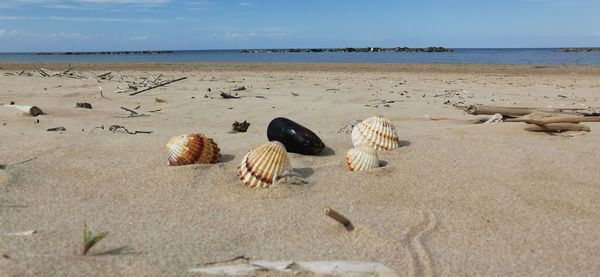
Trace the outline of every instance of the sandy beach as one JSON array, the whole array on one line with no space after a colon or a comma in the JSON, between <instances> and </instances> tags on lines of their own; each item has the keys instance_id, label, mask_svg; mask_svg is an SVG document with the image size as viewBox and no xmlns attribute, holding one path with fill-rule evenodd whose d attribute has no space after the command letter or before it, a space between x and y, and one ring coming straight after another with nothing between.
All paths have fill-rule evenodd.
<instances>
[{"instance_id":1,"label":"sandy beach","mask_svg":"<svg viewBox=\"0 0 600 277\"><path fill-rule=\"evenodd\" d=\"M75 63L67 73L68 64L1 64L0 69L0 104L14 103L39 106L46 114L35 117L24 115L12 108L0 106L0 276L197 276L188 270L202 266L237 263L228 261L241 256L254 260L320 261L343 260L379 262L395 270L401 276L594 276L600 273L600 123L585 123L592 131L557 134L524 131L525 123L471 124L474 116L452 106L458 104L568 108L600 107L600 67L568 66L365 64L171 63ZM261 189L248 189L238 179L236 166L251 147L267 142L266 129L271 120L283 115L314 131L328 147L322 156L288 155L295 169L308 184ZM396 150L378 153L386 166L367 172L349 172L345 166L345 153L352 145L349 134L337 132L349 122L380 114L394 122L403 146ZM207 165L168 166L165 144L172 136L197 132L214 138L223 155L219 164ZM109 235L82 257L82 233L84 223L96 232L109 231ZM157 79L168 80L188 78L132 96L119 92ZM322 213L325 207L331 207L351 220L356 229L348 231ZM252 123L246 133L231 133L233 121ZM152 131L135 135L108 129L112 125L124 126L130 131ZM237 93L240 99L223 99L218 92ZM74 108L78 102L89 102L94 109ZM54 127L64 127L67 131L51 132ZM135 117L121 106L139 113ZM96 77L109 72L109 78ZM31 230L33 234L16 234Z\"/></svg>"}]
</instances>

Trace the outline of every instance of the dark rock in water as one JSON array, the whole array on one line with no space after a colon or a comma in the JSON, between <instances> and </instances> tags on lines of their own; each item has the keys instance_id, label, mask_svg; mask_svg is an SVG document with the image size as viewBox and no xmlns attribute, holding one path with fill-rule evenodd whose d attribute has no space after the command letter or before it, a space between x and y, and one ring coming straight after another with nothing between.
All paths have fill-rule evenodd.
<instances>
[{"instance_id":1,"label":"dark rock in water","mask_svg":"<svg viewBox=\"0 0 600 277\"><path fill-rule=\"evenodd\" d=\"M281 142L287 148L285 149L289 152L310 155L315 155L321 153L325 146L319 137L313 132L307 128L289 119L280 117L272 120L269 125L267 131L267 135L270 142L275 140Z\"/></svg>"}]
</instances>

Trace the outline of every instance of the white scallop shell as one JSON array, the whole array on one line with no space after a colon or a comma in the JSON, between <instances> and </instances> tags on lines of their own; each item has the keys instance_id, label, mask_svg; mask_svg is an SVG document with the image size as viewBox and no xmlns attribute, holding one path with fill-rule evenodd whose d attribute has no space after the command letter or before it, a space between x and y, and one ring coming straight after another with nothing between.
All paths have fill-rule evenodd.
<instances>
[{"instance_id":1,"label":"white scallop shell","mask_svg":"<svg viewBox=\"0 0 600 277\"><path fill-rule=\"evenodd\" d=\"M378 157L377 151L370 146L365 144L362 144L353 148L349 149L346 155L346 162L347 166L350 171L361 171L368 170L379 167L380 163Z\"/></svg>"},{"instance_id":2,"label":"white scallop shell","mask_svg":"<svg viewBox=\"0 0 600 277\"><path fill-rule=\"evenodd\" d=\"M186 134L172 137L166 145L169 151L169 155L168 159L169 165L205 164L217 163L221 156L219 147L211 138L201 134Z\"/></svg>"},{"instance_id":3,"label":"white scallop shell","mask_svg":"<svg viewBox=\"0 0 600 277\"><path fill-rule=\"evenodd\" d=\"M351 136L353 145L356 146L363 144L367 144L375 149L379 151L392 150L399 147L399 140L394 126L391 121L380 116L373 116L359 123L353 128Z\"/></svg>"},{"instance_id":4,"label":"white scallop shell","mask_svg":"<svg viewBox=\"0 0 600 277\"><path fill-rule=\"evenodd\" d=\"M271 141L255 148L249 151L248 155L245 155L238 167L238 174L241 180L247 187L254 188L254 187L267 188L271 186L276 180L286 172L291 172L293 169L289 160L285 146L281 143L277 141Z\"/></svg>"}]
</instances>

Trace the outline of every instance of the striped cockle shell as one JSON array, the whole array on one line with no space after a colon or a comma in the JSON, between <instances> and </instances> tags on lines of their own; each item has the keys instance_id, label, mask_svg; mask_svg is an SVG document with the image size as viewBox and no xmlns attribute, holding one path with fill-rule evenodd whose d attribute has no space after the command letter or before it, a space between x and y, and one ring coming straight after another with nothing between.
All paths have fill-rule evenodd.
<instances>
[{"instance_id":1,"label":"striped cockle shell","mask_svg":"<svg viewBox=\"0 0 600 277\"><path fill-rule=\"evenodd\" d=\"M221 156L219 148L212 138L206 136L201 134L188 134L176 136L171 138L166 145L169 151L168 163L171 165L204 164L208 164L217 163Z\"/></svg>"},{"instance_id":2,"label":"striped cockle shell","mask_svg":"<svg viewBox=\"0 0 600 277\"><path fill-rule=\"evenodd\" d=\"M370 146L365 144L362 144L353 148L349 149L346 155L346 162L347 166L350 171L363 171L368 170L379 167L380 163L378 158L377 151Z\"/></svg>"},{"instance_id":3,"label":"striped cockle shell","mask_svg":"<svg viewBox=\"0 0 600 277\"><path fill-rule=\"evenodd\" d=\"M394 126L391 121L380 116L373 116L359 123L353 128L351 136L353 145L357 146L361 144L366 144L372 147L376 150L381 151L393 150L399 147L399 140Z\"/></svg>"},{"instance_id":4,"label":"striped cockle shell","mask_svg":"<svg viewBox=\"0 0 600 277\"><path fill-rule=\"evenodd\" d=\"M248 187L252 188L256 187L263 188L269 188L280 176L286 172L291 172L292 168L285 146L281 143L277 141L271 141L250 150L249 153L244 156L238 167L238 174L241 181Z\"/></svg>"}]
</instances>

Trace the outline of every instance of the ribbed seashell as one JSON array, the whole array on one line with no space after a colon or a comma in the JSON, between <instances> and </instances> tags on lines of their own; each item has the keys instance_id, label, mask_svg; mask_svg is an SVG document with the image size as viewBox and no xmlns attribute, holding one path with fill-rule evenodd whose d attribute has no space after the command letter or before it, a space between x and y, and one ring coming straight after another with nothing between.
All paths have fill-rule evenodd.
<instances>
[{"instance_id":1,"label":"ribbed seashell","mask_svg":"<svg viewBox=\"0 0 600 277\"><path fill-rule=\"evenodd\" d=\"M350 171L361 171L368 170L379 167L380 164L376 150L370 146L365 144L362 144L353 148L349 149L346 155L346 162L347 166Z\"/></svg>"},{"instance_id":2,"label":"ribbed seashell","mask_svg":"<svg viewBox=\"0 0 600 277\"><path fill-rule=\"evenodd\" d=\"M357 146L361 144L367 144L376 150L381 151L393 150L399 147L399 140L394 126L391 121L380 116L373 116L359 123L353 128L351 136L353 145Z\"/></svg>"},{"instance_id":3,"label":"ribbed seashell","mask_svg":"<svg viewBox=\"0 0 600 277\"><path fill-rule=\"evenodd\" d=\"M173 137L168 141L167 146L169 153L168 161L170 165L205 164L217 163L221 156L219 148L213 139L201 134L187 134Z\"/></svg>"},{"instance_id":4,"label":"ribbed seashell","mask_svg":"<svg viewBox=\"0 0 600 277\"><path fill-rule=\"evenodd\" d=\"M291 172L292 168L285 146L281 143L277 141L271 141L250 150L249 153L244 156L238 167L238 174L242 182L248 187L252 188L256 187L263 188L268 188L285 172Z\"/></svg>"}]
</instances>

